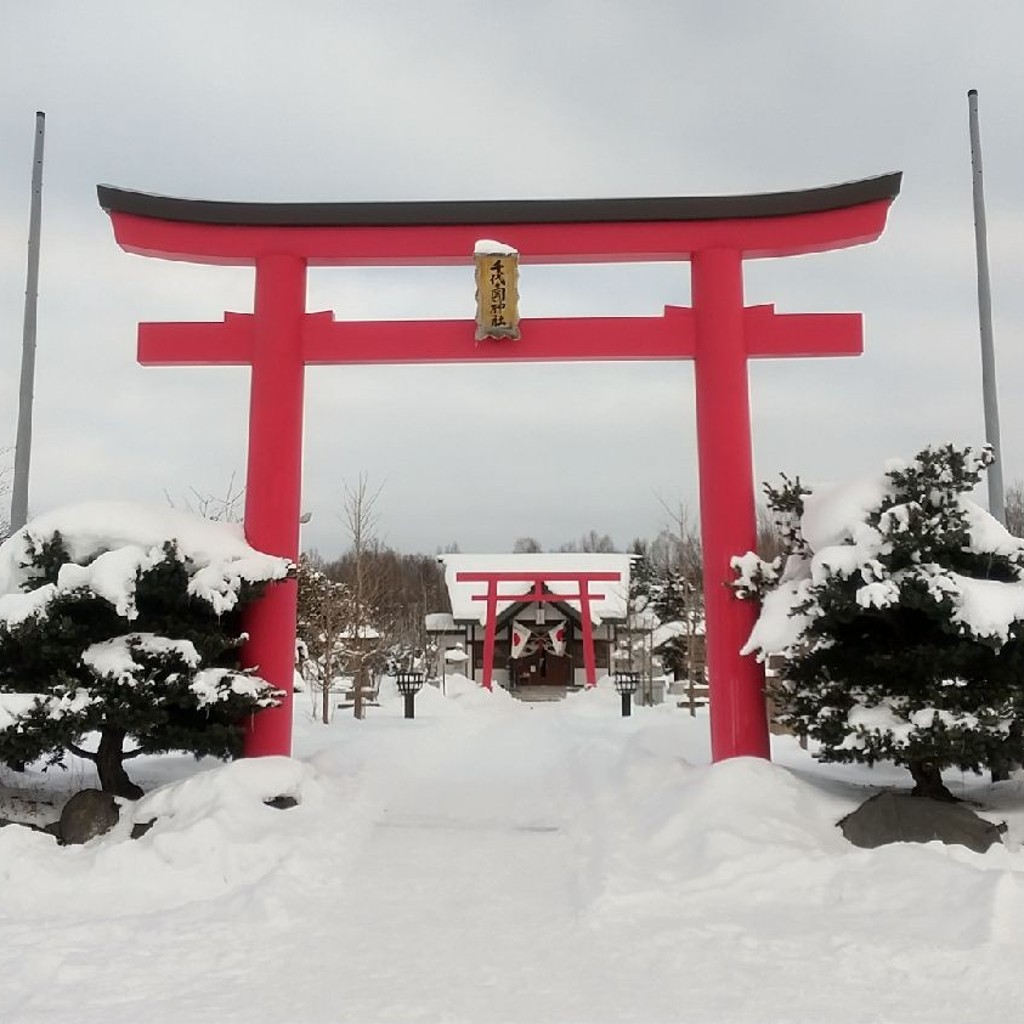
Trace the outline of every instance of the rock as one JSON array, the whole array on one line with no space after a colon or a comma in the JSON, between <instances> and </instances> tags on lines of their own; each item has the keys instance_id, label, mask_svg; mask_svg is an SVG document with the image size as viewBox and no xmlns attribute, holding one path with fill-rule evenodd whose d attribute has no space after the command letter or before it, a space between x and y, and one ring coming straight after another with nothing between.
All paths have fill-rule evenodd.
<instances>
[{"instance_id":1,"label":"rock","mask_svg":"<svg viewBox=\"0 0 1024 1024\"><path fill-rule=\"evenodd\" d=\"M75 794L66 803L61 813L59 838L65 844L82 844L110 830L119 821L119 809L115 797L111 794L93 789L86 789Z\"/></svg>"},{"instance_id":2,"label":"rock","mask_svg":"<svg viewBox=\"0 0 1024 1024\"><path fill-rule=\"evenodd\" d=\"M156 822L155 818L145 822L138 822L133 824L130 835L130 839L139 839L151 830Z\"/></svg>"},{"instance_id":3,"label":"rock","mask_svg":"<svg viewBox=\"0 0 1024 1024\"><path fill-rule=\"evenodd\" d=\"M878 794L866 801L857 809L838 823L848 841L859 847L872 848L895 842L922 842L938 841L948 844L958 844L980 853L986 852L992 844L1001 842L1001 833L1006 829L982 819L962 803L951 803L889 791Z\"/></svg>"},{"instance_id":4,"label":"rock","mask_svg":"<svg viewBox=\"0 0 1024 1024\"><path fill-rule=\"evenodd\" d=\"M265 805L278 809L289 809L297 806L299 802L294 796L286 795L280 795L264 801Z\"/></svg>"}]
</instances>

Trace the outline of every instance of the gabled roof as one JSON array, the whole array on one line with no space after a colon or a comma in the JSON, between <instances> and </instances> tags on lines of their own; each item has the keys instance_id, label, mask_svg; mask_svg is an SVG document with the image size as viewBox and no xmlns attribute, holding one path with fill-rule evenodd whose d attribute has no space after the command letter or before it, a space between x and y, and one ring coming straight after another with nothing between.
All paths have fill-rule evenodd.
<instances>
[{"instance_id":1,"label":"gabled roof","mask_svg":"<svg viewBox=\"0 0 1024 1024\"><path fill-rule=\"evenodd\" d=\"M577 623L581 622L581 617L578 602L567 603L559 602L545 602L545 608L549 627L554 625L557 620L570 620ZM521 602L500 603L496 622L499 627L507 625L510 620L518 620L527 610L536 605L534 601L527 599ZM546 592L552 592L552 586L557 588L558 584L553 584L544 588Z\"/></svg>"},{"instance_id":2,"label":"gabled roof","mask_svg":"<svg viewBox=\"0 0 1024 1024\"><path fill-rule=\"evenodd\" d=\"M615 572L619 574L619 582L591 582L588 589L602 597L591 602L591 618L595 625L607 619L625 619L627 609L631 556L626 554L568 553L544 553L540 554L448 554L438 557L445 567L445 576L455 621L474 621L484 624L486 617L486 601L474 599L486 596L488 583L458 581L457 574L465 572L534 573L538 575L579 572ZM510 580L499 583L499 595L524 595L525 602L533 584L526 580ZM576 594L577 583L552 580L545 589L557 594ZM511 602L498 602L499 615L509 607ZM578 602L571 602L572 607L578 608Z\"/></svg>"}]
</instances>

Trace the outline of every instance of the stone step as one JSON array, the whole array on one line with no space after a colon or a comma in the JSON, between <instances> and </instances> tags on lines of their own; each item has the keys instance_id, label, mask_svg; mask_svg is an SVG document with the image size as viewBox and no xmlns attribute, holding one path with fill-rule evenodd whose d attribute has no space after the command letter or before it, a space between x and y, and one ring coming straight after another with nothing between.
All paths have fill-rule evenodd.
<instances>
[{"instance_id":1,"label":"stone step","mask_svg":"<svg viewBox=\"0 0 1024 1024\"><path fill-rule=\"evenodd\" d=\"M565 686L545 685L523 685L512 691L512 695L518 699L527 702L546 702L559 701L565 698L567 690Z\"/></svg>"}]
</instances>

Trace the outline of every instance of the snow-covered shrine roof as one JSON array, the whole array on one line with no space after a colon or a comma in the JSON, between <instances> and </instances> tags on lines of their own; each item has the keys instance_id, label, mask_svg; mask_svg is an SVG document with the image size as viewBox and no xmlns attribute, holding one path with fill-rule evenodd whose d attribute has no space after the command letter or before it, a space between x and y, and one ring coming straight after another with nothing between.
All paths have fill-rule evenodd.
<instances>
[{"instance_id":1,"label":"snow-covered shrine roof","mask_svg":"<svg viewBox=\"0 0 1024 1024\"><path fill-rule=\"evenodd\" d=\"M577 573L616 572L620 574L619 582L595 581L589 584L590 593L602 595L600 600L591 600L591 620L598 625L605 619L626 619L627 610L631 556L624 554L580 553L504 554L460 554L438 556L445 567L445 579L451 602L453 618L457 621L477 621L484 625L486 618L486 602L473 597L486 595L488 585L486 581L460 582L455 578L462 572L513 573ZM498 595L528 594L534 585L529 580L509 580L498 583ZM554 593L577 594L577 582L552 580L545 588ZM499 602L499 613L510 607L510 602ZM578 611L580 605L574 601L569 605Z\"/></svg>"},{"instance_id":2,"label":"snow-covered shrine roof","mask_svg":"<svg viewBox=\"0 0 1024 1024\"><path fill-rule=\"evenodd\" d=\"M424 617L425 628L428 633L454 632L458 631L461 632L462 628L457 626L451 613L441 612L439 613L427 613Z\"/></svg>"}]
</instances>

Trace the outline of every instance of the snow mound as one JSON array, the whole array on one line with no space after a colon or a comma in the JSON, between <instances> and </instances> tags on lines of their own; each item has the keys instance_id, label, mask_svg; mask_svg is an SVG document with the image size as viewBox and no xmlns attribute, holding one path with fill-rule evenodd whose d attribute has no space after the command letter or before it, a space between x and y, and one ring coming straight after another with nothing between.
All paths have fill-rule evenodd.
<instances>
[{"instance_id":1,"label":"snow mound","mask_svg":"<svg viewBox=\"0 0 1024 1024\"><path fill-rule=\"evenodd\" d=\"M723 871L739 871L742 861L754 858L762 863L770 850L780 862L797 851L844 852L848 849L829 806L820 799L820 793L786 769L756 758L737 758L721 762L692 775L678 791L678 800L663 804L664 817L651 832L649 843L667 856L684 856L692 872L717 877Z\"/></svg>"},{"instance_id":2,"label":"snow mound","mask_svg":"<svg viewBox=\"0 0 1024 1024\"><path fill-rule=\"evenodd\" d=\"M57 848L51 837L16 827L0 828L0 923L8 959L4 1004L10 1020L258 1021L409 1020L523 1021L668 1020L813 1021L1016 1019L1024 866L1011 846L981 854L937 844L902 844L866 851L847 845L835 823L858 804L885 769L862 769L854 786L787 739L774 745L792 761L792 770L745 758L708 767L707 717L670 708L641 708L622 720L611 686L531 708L463 680L449 680L461 695L447 700L432 686L416 699L431 709L415 722L401 721L399 704L323 725L296 709L296 741L304 762L269 757L203 771L125 806L116 829L82 847ZM970 792L1000 799L1013 836L1024 835L1024 782ZM147 770L164 779L197 770L189 759L144 759ZM328 950L337 970L311 970L310 950ZM295 795L300 806L282 812L263 805L264 799ZM156 825L139 840L129 840L131 825L156 817Z\"/></svg>"},{"instance_id":3,"label":"snow mound","mask_svg":"<svg viewBox=\"0 0 1024 1024\"><path fill-rule=\"evenodd\" d=\"M121 819L111 831L80 847L58 847L51 836L12 826L0 830L0 861L4 866L5 912L31 912L43 918L59 915L140 913L205 901L257 884L287 863L313 806L320 804L313 769L284 756L236 761L156 789L136 802L121 802ZM263 803L277 796L293 796L300 806L283 811ZM133 826L153 822L152 828L139 839L130 839Z\"/></svg>"},{"instance_id":4,"label":"snow mound","mask_svg":"<svg viewBox=\"0 0 1024 1024\"><path fill-rule=\"evenodd\" d=\"M461 673L448 673L445 678L443 695L438 686L425 685L416 697L417 710L421 708L442 714L453 711L499 711L519 704L504 688L495 683L490 691Z\"/></svg>"}]
</instances>

